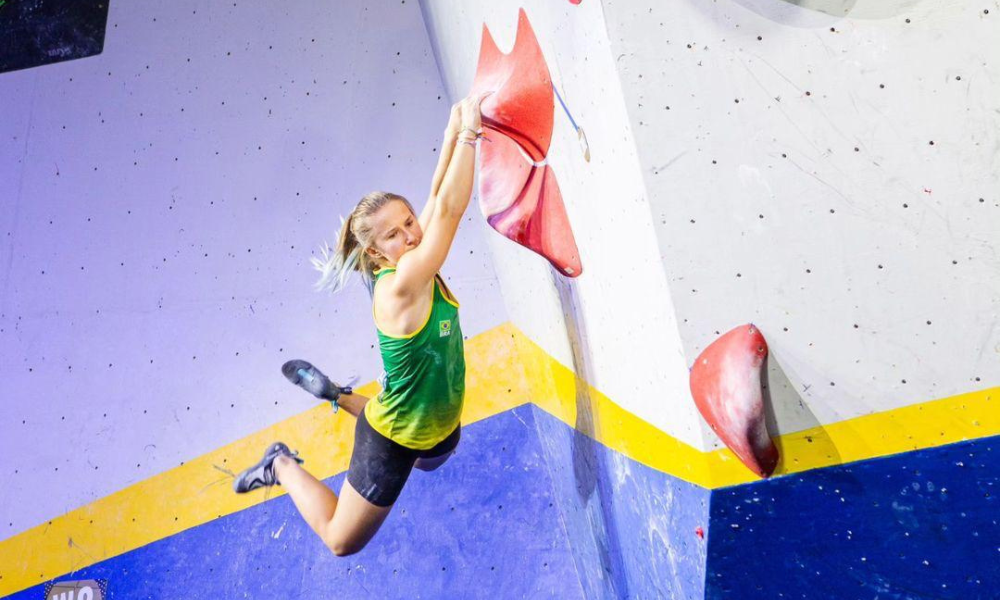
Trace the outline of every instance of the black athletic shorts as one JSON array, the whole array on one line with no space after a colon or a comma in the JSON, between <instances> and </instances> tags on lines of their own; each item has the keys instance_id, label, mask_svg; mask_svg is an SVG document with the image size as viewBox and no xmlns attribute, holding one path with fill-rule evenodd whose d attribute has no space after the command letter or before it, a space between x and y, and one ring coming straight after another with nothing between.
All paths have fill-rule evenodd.
<instances>
[{"instance_id":1,"label":"black athletic shorts","mask_svg":"<svg viewBox=\"0 0 1000 600\"><path fill-rule=\"evenodd\" d=\"M387 438L373 428L366 419L364 409L356 420L355 439L347 479L355 490L368 501L378 506L385 507L392 505L396 501L413 468L415 461L419 458L436 458L452 452L458 445L460 438L460 425L446 438L431 449L417 450L403 446Z\"/></svg>"}]
</instances>

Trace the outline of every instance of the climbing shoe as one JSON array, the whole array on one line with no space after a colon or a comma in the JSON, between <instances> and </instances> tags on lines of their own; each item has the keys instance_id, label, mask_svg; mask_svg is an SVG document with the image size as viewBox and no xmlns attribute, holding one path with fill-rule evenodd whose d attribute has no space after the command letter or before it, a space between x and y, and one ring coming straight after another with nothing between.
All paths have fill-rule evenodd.
<instances>
[{"instance_id":1,"label":"climbing shoe","mask_svg":"<svg viewBox=\"0 0 1000 600\"><path fill-rule=\"evenodd\" d=\"M279 485L274 469L274 462L277 457L282 455L291 457L300 464L304 463L304 459L298 458L298 452L291 452L287 445L281 442L276 442L268 446L261 461L240 473L234 481L233 488L236 493L245 493L261 487Z\"/></svg>"},{"instance_id":2,"label":"climbing shoe","mask_svg":"<svg viewBox=\"0 0 1000 600\"><path fill-rule=\"evenodd\" d=\"M282 367L282 373L290 382L304 389L314 396L331 402L334 412L339 410L338 400L341 394L350 394L354 391L349 387L342 387L335 383L310 363L304 360L297 359L286 362Z\"/></svg>"}]
</instances>

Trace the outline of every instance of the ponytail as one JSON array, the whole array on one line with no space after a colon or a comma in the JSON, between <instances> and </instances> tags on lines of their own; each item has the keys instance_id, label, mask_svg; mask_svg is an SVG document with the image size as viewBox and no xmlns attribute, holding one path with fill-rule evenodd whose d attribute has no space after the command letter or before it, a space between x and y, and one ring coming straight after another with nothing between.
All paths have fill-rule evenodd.
<instances>
[{"instance_id":1,"label":"ponytail","mask_svg":"<svg viewBox=\"0 0 1000 600\"><path fill-rule=\"evenodd\" d=\"M341 216L341 225L336 250L331 250L327 242L319 249L323 258L310 257L311 264L321 273L321 277L314 285L314 289L319 293L329 288L331 295L345 288L350 272L359 270L363 249L351 228L354 218L353 213L345 220Z\"/></svg>"}]
</instances>

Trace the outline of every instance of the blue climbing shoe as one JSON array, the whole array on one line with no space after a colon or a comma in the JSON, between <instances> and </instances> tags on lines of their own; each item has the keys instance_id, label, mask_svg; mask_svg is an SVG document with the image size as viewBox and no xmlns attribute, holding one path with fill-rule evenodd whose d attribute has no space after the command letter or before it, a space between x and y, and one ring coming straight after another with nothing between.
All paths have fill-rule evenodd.
<instances>
[{"instance_id":1,"label":"blue climbing shoe","mask_svg":"<svg viewBox=\"0 0 1000 600\"><path fill-rule=\"evenodd\" d=\"M304 389L314 396L331 402L334 411L339 410L338 400L341 394L350 394L353 390L349 387L342 387L335 383L310 363L304 360L297 359L286 362L282 367L282 373L290 382Z\"/></svg>"},{"instance_id":2,"label":"blue climbing shoe","mask_svg":"<svg viewBox=\"0 0 1000 600\"><path fill-rule=\"evenodd\" d=\"M304 459L298 458L298 452L291 452L287 445L281 442L276 442L268 446L261 461L240 473L234 481L233 488L236 493L245 493L261 487L279 485L274 469L274 460L279 456L289 456L300 464L304 463Z\"/></svg>"}]
</instances>

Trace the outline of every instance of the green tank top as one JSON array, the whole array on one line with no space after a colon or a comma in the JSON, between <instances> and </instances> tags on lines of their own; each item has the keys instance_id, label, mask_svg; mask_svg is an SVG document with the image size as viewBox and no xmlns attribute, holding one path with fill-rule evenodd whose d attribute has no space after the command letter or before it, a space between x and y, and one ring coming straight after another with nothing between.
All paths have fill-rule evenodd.
<instances>
[{"instance_id":1,"label":"green tank top","mask_svg":"<svg viewBox=\"0 0 1000 600\"><path fill-rule=\"evenodd\" d=\"M411 449L430 449L445 439L459 424L464 401L465 375L464 344L458 316L459 303L436 274L430 310L423 325L415 332L406 336L387 335L376 326L384 369L380 379L383 390L375 399L365 404L365 416L372 427L387 438ZM383 268L375 271L375 285L387 274L395 272L396 268Z\"/></svg>"}]
</instances>

